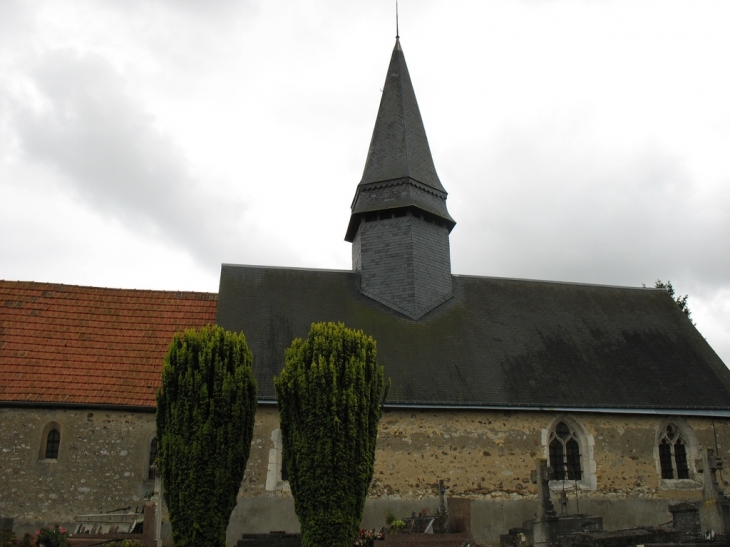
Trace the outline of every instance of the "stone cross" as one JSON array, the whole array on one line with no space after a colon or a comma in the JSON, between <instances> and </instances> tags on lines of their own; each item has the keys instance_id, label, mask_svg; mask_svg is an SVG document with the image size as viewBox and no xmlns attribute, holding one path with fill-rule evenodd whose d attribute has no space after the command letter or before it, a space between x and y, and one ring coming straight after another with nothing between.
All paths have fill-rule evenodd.
<instances>
[{"instance_id":1,"label":"stone cross","mask_svg":"<svg viewBox=\"0 0 730 547\"><path fill-rule=\"evenodd\" d=\"M568 498L566 492L563 490L560 494L559 498L560 510L560 516L567 516L568 514Z\"/></svg>"},{"instance_id":2,"label":"stone cross","mask_svg":"<svg viewBox=\"0 0 730 547\"><path fill-rule=\"evenodd\" d=\"M155 541L155 547L162 547L161 530L162 508L161 477L157 467L157 463L153 464L155 482L152 500L155 504L155 521L154 525L155 529L154 535Z\"/></svg>"},{"instance_id":3,"label":"stone cross","mask_svg":"<svg viewBox=\"0 0 730 547\"><path fill-rule=\"evenodd\" d=\"M722 460L715 456L714 450L706 447L702 452L702 459L698 466L698 470L704 473L703 481L704 485L702 499L699 508L700 525L702 533L708 536L719 536L725 540L730 536L730 506L718 484L716 476L717 470L723 469Z\"/></svg>"},{"instance_id":4,"label":"stone cross","mask_svg":"<svg viewBox=\"0 0 730 547\"><path fill-rule=\"evenodd\" d=\"M533 484L537 484L538 490L538 519L546 517L552 517L556 516L556 511L550 499L550 493L549 482L553 477L552 468L548 467L546 458L536 458L536 469L531 474L531 479Z\"/></svg>"},{"instance_id":5,"label":"stone cross","mask_svg":"<svg viewBox=\"0 0 730 547\"><path fill-rule=\"evenodd\" d=\"M445 497L445 493L446 489L443 480L439 480L439 486L438 484L439 492L439 511L442 516L446 513Z\"/></svg>"},{"instance_id":6,"label":"stone cross","mask_svg":"<svg viewBox=\"0 0 730 547\"><path fill-rule=\"evenodd\" d=\"M698 464L698 470L704 473L703 482L704 482L703 495L703 500L724 500L724 491L720 487L717 480L716 471L723 469L723 461L714 455L714 450L710 448L705 448L702 452L702 459Z\"/></svg>"}]
</instances>

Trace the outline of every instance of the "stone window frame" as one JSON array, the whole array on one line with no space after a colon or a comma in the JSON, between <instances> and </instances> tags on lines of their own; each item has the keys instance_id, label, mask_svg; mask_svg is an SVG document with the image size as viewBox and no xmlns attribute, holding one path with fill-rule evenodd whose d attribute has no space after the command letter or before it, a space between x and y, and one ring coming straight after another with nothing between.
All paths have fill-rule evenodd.
<instances>
[{"instance_id":1,"label":"stone window frame","mask_svg":"<svg viewBox=\"0 0 730 547\"><path fill-rule=\"evenodd\" d=\"M271 438L274 447L269 450L269 457L266 481L266 490L273 492L277 491L284 492L290 492L289 482L282 479L283 446L281 429L278 428L272 431Z\"/></svg>"},{"instance_id":2,"label":"stone window frame","mask_svg":"<svg viewBox=\"0 0 730 547\"><path fill-rule=\"evenodd\" d=\"M701 474L697 470L696 461L701 459L700 447L692 428L686 420L679 416L667 416L660 421L657 425L653 446L653 452L660 490L699 490L703 488L703 483ZM689 474L689 478L685 479L666 479L662 478L661 464L659 450L659 445L665 434L666 428L670 425L675 426L678 430L679 435L684 439L686 448L687 463Z\"/></svg>"},{"instance_id":3,"label":"stone window frame","mask_svg":"<svg viewBox=\"0 0 730 547\"><path fill-rule=\"evenodd\" d=\"M150 450L153 439L157 438L159 443L159 438L157 434L156 429L152 429L146 436L139 440L136 446L135 455L134 457L136 462L137 470L146 490L152 490L155 479L153 478L149 478L149 466ZM159 444L158 445L158 452L159 450Z\"/></svg>"},{"instance_id":4,"label":"stone window frame","mask_svg":"<svg viewBox=\"0 0 730 547\"><path fill-rule=\"evenodd\" d=\"M555 476L555 480L571 480L573 481L582 479L582 467L580 459L580 442L577 433L562 420L556 426L554 431L551 431L548 439L549 443L549 466L553 468L553 472ZM557 465L553 465L553 452L555 452L556 459L560 460ZM554 445L558 450L553 450Z\"/></svg>"},{"instance_id":5,"label":"stone window frame","mask_svg":"<svg viewBox=\"0 0 730 547\"><path fill-rule=\"evenodd\" d=\"M594 438L576 418L568 414L559 414L552 420L547 428L542 429L541 438L543 449L543 457L549 461L549 451L550 437L559 423L565 423L573 433L574 438L578 441L580 450L581 480L551 480L549 484L552 491L575 490L576 486L580 491L592 491L597 489L597 481L596 464L594 458Z\"/></svg>"},{"instance_id":6,"label":"stone window frame","mask_svg":"<svg viewBox=\"0 0 730 547\"><path fill-rule=\"evenodd\" d=\"M64 437L61 424L56 421L49 421L43 428L39 445L39 461L50 463L57 463L61 455L61 442ZM57 430L59 434L59 443L57 458L47 458L46 456L48 436L52 430Z\"/></svg>"}]
</instances>

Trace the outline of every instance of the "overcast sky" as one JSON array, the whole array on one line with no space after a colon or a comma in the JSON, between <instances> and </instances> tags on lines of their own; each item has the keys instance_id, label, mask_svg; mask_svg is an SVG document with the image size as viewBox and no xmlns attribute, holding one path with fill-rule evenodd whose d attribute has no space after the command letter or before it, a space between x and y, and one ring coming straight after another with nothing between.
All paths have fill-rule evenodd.
<instances>
[{"instance_id":1,"label":"overcast sky","mask_svg":"<svg viewBox=\"0 0 730 547\"><path fill-rule=\"evenodd\" d=\"M0 278L125 288L217 291L221 263L350 269L350 244L344 241L351 201L361 176L396 31L392 0L195 1L191 0L0 1ZM400 0L401 40L440 178L449 193L448 209L458 223L451 235L453 273L635 286L670 279L680 294L686 293L698 328L728 365L730 354L730 1Z\"/></svg>"}]
</instances>

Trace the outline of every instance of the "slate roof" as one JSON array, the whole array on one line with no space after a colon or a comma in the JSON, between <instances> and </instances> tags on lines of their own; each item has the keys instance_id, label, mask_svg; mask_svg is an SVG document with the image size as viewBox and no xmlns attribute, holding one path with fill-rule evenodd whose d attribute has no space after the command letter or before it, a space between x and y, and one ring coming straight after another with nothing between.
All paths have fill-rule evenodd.
<instances>
[{"instance_id":1,"label":"slate roof","mask_svg":"<svg viewBox=\"0 0 730 547\"><path fill-rule=\"evenodd\" d=\"M376 339L379 359L392 383L387 404L530 408L730 410L730 372L665 291L657 290L483 277L453 276L454 297L419 320L411 320L360 294L358 272L223 265L216 321L227 329L244 332L253 354L260 398L274 400L273 377L283 366L284 351L295 337L305 337L313 321L343 321L348 327L361 329Z\"/></svg>"},{"instance_id":2,"label":"slate roof","mask_svg":"<svg viewBox=\"0 0 730 547\"><path fill-rule=\"evenodd\" d=\"M445 190L436 172L422 119L400 42L396 40L384 85L378 113L362 178L360 185L405 177L409 177L445 194Z\"/></svg>"},{"instance_id":3,"label":"slate roof","mask_svg":"<svg viewBox=\"0 0 730 547\"><path fill-rule=\"evenodd\" d=\"M154 407L156 390L160 382L162 361L174 333L189 328L213 324L216 311L216 294L203 293L96 288L44 283L0 281L0 402L100 405L116 405L138 407Z\"/></svg>"}]
</instances>

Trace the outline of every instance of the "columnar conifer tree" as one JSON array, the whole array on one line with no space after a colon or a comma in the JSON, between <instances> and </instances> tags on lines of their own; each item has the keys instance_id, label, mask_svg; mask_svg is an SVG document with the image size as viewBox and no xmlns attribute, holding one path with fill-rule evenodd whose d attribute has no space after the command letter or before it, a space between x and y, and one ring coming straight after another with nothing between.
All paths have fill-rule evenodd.
<instances>
[{"instance_id":1,"label":"columnar conifer tree","mask_svg":"<svg viewBox=\"0 0 730 547\"><path fill-rule=\"evenodd\" d=\"M230 333L217 325L176 334L165 357L162 373L162 385L157 395L158 464L170 519L175 547L197 547L202 546L225 547L225 535L230 515L234 507L250 450L256 406L256 385L252 370L252 355L242 334Z\"/></svg>"},{"instance_id":2,"label":"columnar conifer tree","mask_svg":"<svg viewBox=\"0 0 730 547\"><path fill-rule=\"evenodd\" d=\"M306 340L295 339L285 355L285 367L275 382L282 431L284 459L288 467L289 481L301 527L303 547L350 547L357 534L367 492L373 475L378 423L381 416L381 400L384 396L384 371L376 362L376 345L374 340L362 332L348 329L341 323L319 323L313 324Z\"/></svg>"}]
</instances>

